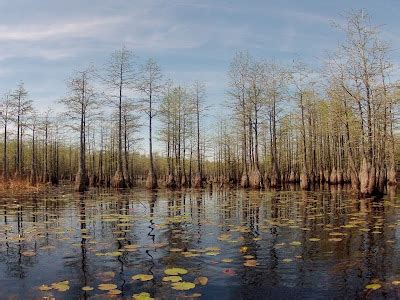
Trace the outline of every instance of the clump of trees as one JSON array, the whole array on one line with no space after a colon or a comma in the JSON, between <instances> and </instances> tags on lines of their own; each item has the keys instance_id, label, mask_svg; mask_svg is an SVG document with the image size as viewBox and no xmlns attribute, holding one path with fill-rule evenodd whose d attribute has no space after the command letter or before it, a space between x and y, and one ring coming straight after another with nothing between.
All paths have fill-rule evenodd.
<instances>
[{"instance_id":1,"label":"clump of trees","mask_svg":"<svg viewBox=\"0 0 400 300\"><path fill-rule=\"evenodd\" d=\"M202 121L202 115L206 108L204 103L205 91L205 86L201 83L197 82L191 87L174 86L171 82L165 92L160 107L160 119L162 123L162 128L160 132L160 140L164 143L166 148L167 172L166 186L171 188L192 187L201 188L205 179L203 176L205 154L205 147L202 146L203 140L201 136Z\"/></svg>"},{"instance_id":2,"label":"clump of trees","mask_svg":"<svg viewBox=\"0 0 400 300\"><path fill-rule=\"evenodd\" d=\"M329 55L322 70L317 73L302 63L296 62L290 66L284 66L268 61L258 60L245 53L238 53L232 61L229 72L230 81L228 95L234 118L234 124L229 131L236 128L236 134L222 130L219 134L218 141L235 139L239 146L236 151L224 143L217 144L219 166L217 172L219 177L222 172L225 181L237 182L243 187L278 187L283 184L299 182L302 189L307 189L312 185L323 183L337 184L350 183L354 189L364 195L382 193L386 184L396 185L395 137L394 132L397 98L397 86L391 75L393 65L389 57L389 45L379 39L379 30L370 24L370 17L362 12L348 14L346 26L342 29L346 36L345 40L336 51ZM264 148L263 155L259 150ZM221 170L221 159L224 166Z\"/></svg>"},{"instance_id":3,"label":"clump of trees","mask_svg":"<svg viewBox=\"0 0 400 300\"><path fill-rule=\"evenodd\" d=\"M381 40L378 29L372 26L368 15L359 11L348 14L346 26L341 28L346 37L338 48L327 56L321 70L313 70L299 60L287 65L274 61L255 58L245 52L236 53L230 65L228 73L229 83L223 116L213 124L204 117L207 112L205 84L198 82L184 86L165 79L158 63L151 58L140 65L131 51L125 48L115 51L105 65L98 68L88 67L74 73L67 82L67 94L58 102L65 107L65 113L58 115L49 110L43 113L36 111L23 82L14 91L6 92L2 100L0 120L3 130L2 160L1 165L3 182L7 184L11 180L25 180L34 185L40 182L56 184L61 180L74 180L76 190L82 192L93 186L111 186L117 188L129 188L141 181L151 190L162 184L169 188L202 188L207 184L222 186L240 186L244 188L281 188L288 184L298 184L304 190L323 184L351 184L353 189L363 195L381 194L387 185L396 185L396 114L398 106L398 84L393 79L393 65L388 44ZM141 153L139 143L142 138L139 134L141 125L148 128L144 136L148 141L148 149ZM161 151L154 151L154 140L163 146Z\"/></svg>"}]
</instances>

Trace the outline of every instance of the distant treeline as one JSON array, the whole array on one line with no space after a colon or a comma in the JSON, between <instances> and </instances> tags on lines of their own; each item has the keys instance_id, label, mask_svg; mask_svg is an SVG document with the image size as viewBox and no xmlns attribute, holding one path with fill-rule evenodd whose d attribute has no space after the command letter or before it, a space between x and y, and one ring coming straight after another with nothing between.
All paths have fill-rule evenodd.
<instances>
[{"instance_id":1,"label":"distant treeline","mask_svg":"<svg viewBox=\"0 0 400 300\"><path fill-rule=\"evenodd\" d=\"M363 195L382 194L386 185L396 185L396 116L398 108L398 83L395 79L390 45L380 39L378 28L372 26L368 15L364 12L354 12L347 15L347 23L341 29L346 37L333 52L327 55L320 70L314 70L298 60L289 65L255 58L244 52L236 53L228 71L229 83L221 119L212 125L204 120L210 109L206 104L206 86L199 82L185 88L165 79L157 62L150 59L139 65L131 51L125 48L116 51L103 66L86 68L74 74L67 82L68 94L57 102L65 108L65 114L55 116L51 110L40 114L34 109L23 83L3 97L1 118L3 126L2 165L4 182L19 179L28 179L33 186L39 182L57 184L60 179L74 180L77 191L84 191L90 186L112 186L116 188L128 188L134 186L136 180L146 177L146 186L151 190L163 185L169 188L192 187L200 188L207 184L238 186L245 188L278 188L287 183L299 183L302 189L309 189L312 185L324 183L335 184L350 183L353 189ZM136 147L140 138L148 139L148 155L140 154ZM153 154L154 137L160 141L164 149L161 153ZM147 126L148 134L143 137L139 136L139 126ZM161 124L159 131L154 131L154 120Z\"/></svg>"}]
</instances>

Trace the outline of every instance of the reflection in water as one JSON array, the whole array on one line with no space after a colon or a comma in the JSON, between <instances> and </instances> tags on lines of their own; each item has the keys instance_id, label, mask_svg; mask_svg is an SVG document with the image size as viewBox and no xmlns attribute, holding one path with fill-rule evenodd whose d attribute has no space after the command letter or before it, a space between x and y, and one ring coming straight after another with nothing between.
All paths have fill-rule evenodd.
<instances>
[{"instance_id":1,"label":"reflection in water","mask_svg":"<svg viewBox=\"0 0 400 300\"><path fill-rule=\"evenodd\" d=\"M96 189L84 195L73 194L68 187L62 187L40 194L0 199L0 289L6 298L34 299L45 297L88 299L109 292L96 289L100 283L116 284L121 297L130 298L135 293L148 292L154 297L200 294L206 298L228 299L269 297L273 298L308 297L346 298L372 296L395 297L399 291L395 282L400 280L398 229L400 222L398 216L399 204L394 190L390 188L386 199L355 199L340 187L312 192L297 191L292 185L289 191L278 192L230 190L198 191L166 191L150 192L138 190L119 193ZM197 284L194 289L187 291L173 291L170 283L162 281L165 268L180 267L188 269L183 281L194 282L198 276L209 277L208 285ZM50 290L41 292L37 287L68 279L69 289L65 291ZM131 277L137 274L149 274L155 277L146 282L133 281ZM366 286L372 283L380 284L380 289L368 290ZM83 292L83 286L94 288Z\"/></svg>"}]
</instances>

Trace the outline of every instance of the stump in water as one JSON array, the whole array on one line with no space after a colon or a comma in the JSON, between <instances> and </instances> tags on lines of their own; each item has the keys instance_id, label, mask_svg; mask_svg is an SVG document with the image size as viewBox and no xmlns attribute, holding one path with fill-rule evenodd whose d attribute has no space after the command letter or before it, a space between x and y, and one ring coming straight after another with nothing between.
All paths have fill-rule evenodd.
<instances>
[{"instance_id":1,"label":"stump in water","mask_svg":"<svg viewBox=\"0 0 400 300\"><path fill-rule=\"evenodd\" d=\"M201 176L199 172L198 171L195 175L194 182L194 188L202 188L203 186L203 182Z\"/></svg>"},{"instance_id":2,"label":"stump in water","mask_svg":"<svg viewBox=\"0 0 400 300\"><path fill-rule=\"evenodd\" d=\"M320 183L325 183L325 181L324 172L321 170L320 169L319 175L319 179Z\"/></svg>"},{"instance_id":3,"label":"stump in water","mask_svg":"<svg viewBox=\"0 0 400 300\"><path fill-rule=\"evenodd\" d=\"M31 172L30 179L30 185L35 186L37 185L37 176L35 172Z\"/></svg>"},{"instance_id":4,"label":"stump in water","mask_svg":"<svg viewBox=\"0 0 400 300\"><path fill-rule=\"evenodd\" d=\"M89 185L89 178L86 173L79 171L78 172L75 178L75 191L79 192L83 192L87 190Z\"/></svg>"},{"instance_id":5,"label":"stump in water","mask_svg":"<svg viewBox=\"0 0 400 300\"><path fill-rule=\"evenodd\" d=\"M275 188L280 186L280 180L278 171L275 165L274 164L271 171L270 184L271 188Z\"/></svg>"},{"instance_id":6,"label":"stump in water","mask_svg":"<svg viewBox=\"0 0 400 300\"><path fill-rule=\"evenodd\" d=\"M123 175L122 171L119 171L117 170L112 180L112 186L115 188L125 188L127 187L126 182Z\"/></svg>"},{"instance_id":7,"label":"stump in water","mask_svg":"<svg viewBox=\"0 0 400 300\"><path fill-rule=\"evenodd\" d=\"M317 177L315 173L313 172L315 171L311 171L308 177L309 184L313 184L317 182Z\"/></svg>"},{"instance_id":8,"label":"stump in water","mask_svg":"<svg viewBox=\"0 0 400 300\"><path fill-rule=\"evenodd\" d=\"M264 187L266 188L270 188L271 186L271 181L267 173L265 173L264 178Z\"/></svg>"},{"instance_id":9,"label":"stump in water","mask_svg":"<svg viewBox=\"0 0 400 300\"><path fill-rule=\"evenodd\" d=\"M224 187L225 184L225 187L228 182L228 180L224 175L220 175L222 176L219 176L218 181L220 188Z\"/></svg>"},{"instance_id":10,"label":"stump in water","mask_svg":"<svg viewBox=\"0 0 400 300\"><path fill-rule=\"evenodd\" d=\"M282 173L281 176L281 181L279 182L287 182L287 180L288 180L286 175Z\"/></svg>"},{"instance_id":11,"label":"stump in water","mask_svg":"<svg viewBox=\"0 0 400 300\"><path fill-rule=\"evenodd\" d=\"M337 172L335 167L333 167L330 175L330 181L329 179L330 184L335 185L333 184L337 184Z\"/></svg>"},{"instance_id":12,"label":"stump in water","mask_svg":"<svg viewBox=\"0 0 400 300\"><path fill-rule=\"evenodd\" d=\"M181 182L181 187L187 188L188 186L189 188L189 184L186 174L184 175L182 175Z\"/></svg>"},{"instance_id":13,"label":"stump in water","mask_svg":"<svg viewBox=\"0 0 400 300\"><path fill-rule=\"evenodd\" d=\"M156 189L158 187L156 174L149 171L146 181L146 188L149 189Z\"/></svg>"},{"instance_id":14,"label":"stump in water","mask_svg":"<svg viewBox=\"0 0 400 300\"><path fill-rule=\"evenodd\" d=\"M123 173L123 174L125 181L126 187L132 188L134 185L134 181L129 174L130 173L126 173L128 172L124 170Z\"/></svg>"},{"instance_id":15,"label":"stump in water","mask_svg":"<svg viewBox=\"0 0 400 300\"><path fill-rule=\"evenodd\" d=\"M342 172L342 179L343 183L348 183L349 181L350 175L350 171L348 168L347 170Z\"/></svg>"},{"instance_id":16,"label":"stump in water","mask_svg":"<svg viewBox=\"0 0 400 300\"><path fill-rule=\"evenodd\" d=\"M337 184L343 184L343 171L341 169L337 169L337 173L336 171L337 177L336 175L337 180Z\"/></svg>"},{"instance_id":17,"label":"stump in water","mask_svg":"<svg viewBox=\"0 0 400 300\"><path fill-rule=\"evenodd\" d=\"M296 180L295 176L295 172L292 170L289 177L289 183L294 183Z\"/></svg>"},{"instance_id":18,"label":"stump in water","mask_svg":"<svg viewBox=\"0 0 400 300\"><path fill-rule=\"evenodd\" d=\"M369 170L368 179L368 186L367 195L371 195L375 194L376 190L376 185L377 181L376 174L376 168L373 166L371 166Z\"/></svg>"},{"instance_id":19,"label":"stump in water","mask_svg":"<svg viewBox=\"0 0 400 300\"><path fill-rule=\"evenodd\" d=\"M306 169L304 167L300 175L300 188L303 190L307 190L309 187L309 183Z\"/></svg>"},{"instance_id":20,"label":"stump in water","mask_svg":"<svg viewBox=\"0 0 400 300\"><path fill-rule=\"evenodd\" d=\"M386 172L381 168L379 168L379 171L377 173L377 191L379 194L383 194L384 192L384 190L387 179L385 175Z\"/></svg>"},{"instance_id":21,"label":"stump in water","mask_svg":"<svg viewBox=\"0 0 400 300\"><path fill-rule=\"evenodd\" d=\"M53 174L50 178L50 183L53 185L57 185L59 184L59 180L58 176L54 175Z\"/></svg>"},{"instance_id":22,"label":"stump in water","mask_svg":"<svg viewBox=\"0 0 400 300\"><path fill-rule=\"evenodd\" d=\"M394 164L391 164L387 172L387 177L388 185L393 186L397 185L396 170Z\"/></svg>"},{"instance_id":23,"label":"stump in water","mask_svg":"<svg viewBox=\"0 0 400 300\"><path fill-rule=\"evenodd\" d=\"M326 183L329 183L330 181L330 174L329 170L325 169L327 170L324 170L324 178Z\"/></svg>"},{"instance_id":24,"label":"stump in water","mask_svg":"<svg viewBox=\"0 0 400 300\"><path fill-rule=\"evenodd\" d=\"M297 171L295 174L295 181L296 183L300 182L300 175Z\"/></svg>"},{"instance_id":25,"label":"stump in water","mask_svg":"<svg viewBox=\"0 0 400 300\"><path fill-rule=\"evenodd\" d=\"M366 159L365 156L362 160L362 161L359 174L360 190L361 194L365 195L368 194L368 190L369 182L368 184L369 178L369 167Z\"/></svg>"},{"instance_id":26,"label":"stump in water","mask_svg":"<svg viewBox=\"0 0 400 300\"><path fill-rule=\"evenodd\" d=\"M254 189L258 189L262 187L262 177L260 172L258 168L254 168L256 169L251 170L249 176L249 183L250 187Z\"/></svg>"},{"instance_id":27,"label":"stump in water","mask_svg":"<svg viewBox=\"0 0 400 300\"><path fill-rule=\"evenodd\" d=\"M166 179L166 187L170 189L175 189L177 186L175 179L173 174L169 174Z\"/></svg>"},{"instance_id":28,"label":"stump in water","mask_svg":"<svg viewBox=\"0 0 400 300\"><path fill-rule=\"evenodd\" d=\"M240 184L242 188L248 188L249 186L249 177L247 173L243 173L243 175L242 175Z\"/></svg>"},{"instance_id":29,"label":"stump in water","mask_svg":"<svg viewBox=\"0 0 400 300\"><path fill-rule=\"evenodd\" d=\"M94 173L90 178L90 186L97 187L98 185L98 178Z\"/></svg>"}]
</instances>

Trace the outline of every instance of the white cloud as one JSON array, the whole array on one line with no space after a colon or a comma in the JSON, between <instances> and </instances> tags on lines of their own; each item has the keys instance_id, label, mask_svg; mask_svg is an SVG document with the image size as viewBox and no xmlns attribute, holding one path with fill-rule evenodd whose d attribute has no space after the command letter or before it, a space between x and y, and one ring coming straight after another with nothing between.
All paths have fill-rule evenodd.
<instances>
[{"instance_id":1,"label":"white cloud","mask_svg":"<svg viewBox=\"0 0 400 300\"><path fill-rule=\"evenodd\" d=\"M53 39L57 39L69 37L84 37L93 36L106 27L122 23L127 19L120 17L110 17L108 18L104 17L91 20L69 21L57 23L51 23L38 25L32 24L25 24L16 26L14 25L0 25L0 41L4 42L11 41L19 41L23 42L38 41Z\"/></svg>"}]
</instances>

